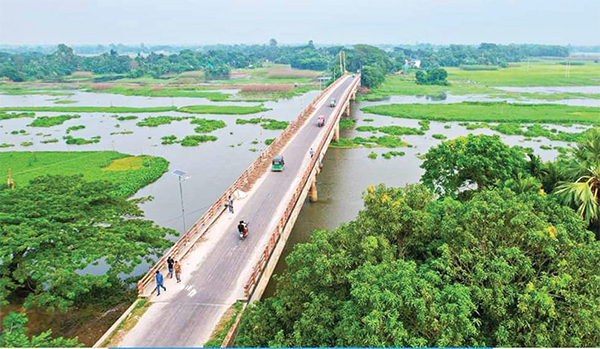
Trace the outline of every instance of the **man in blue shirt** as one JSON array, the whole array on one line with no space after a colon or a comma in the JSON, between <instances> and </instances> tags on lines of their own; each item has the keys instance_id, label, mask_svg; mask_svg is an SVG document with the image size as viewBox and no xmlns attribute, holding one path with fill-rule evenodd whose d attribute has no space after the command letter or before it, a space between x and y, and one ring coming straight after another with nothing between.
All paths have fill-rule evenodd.
<instances>
[{"instance_id":1,"label":"man in blue shirt","mask_svg":"<svg viewBox=\"0 0 600 349\"><path fill-rule=\"evenodd\" d=\"M163 276L160 272L159 270L156 270L157 295L158 296L160 296L160 287L161 289L161 286L166 293L166 289L163 284Z\"/></svg>"}]
</instances>

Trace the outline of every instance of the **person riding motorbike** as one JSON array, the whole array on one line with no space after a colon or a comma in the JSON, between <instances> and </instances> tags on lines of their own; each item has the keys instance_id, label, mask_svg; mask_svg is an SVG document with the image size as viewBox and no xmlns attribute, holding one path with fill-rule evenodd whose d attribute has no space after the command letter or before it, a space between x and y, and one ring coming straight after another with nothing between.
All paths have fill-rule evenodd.
<instances>
[{"instance_id":1,"label":"person riding motorbike","mask_svg":"<svg viewBox=\"0 0 600 349\"><path fill-rule=\"evenodd\" d=\"M247 237L248 233L248 223L241 220L238 225L238 229L241 239L245 239Z\"/></svg>"}]
</instances>

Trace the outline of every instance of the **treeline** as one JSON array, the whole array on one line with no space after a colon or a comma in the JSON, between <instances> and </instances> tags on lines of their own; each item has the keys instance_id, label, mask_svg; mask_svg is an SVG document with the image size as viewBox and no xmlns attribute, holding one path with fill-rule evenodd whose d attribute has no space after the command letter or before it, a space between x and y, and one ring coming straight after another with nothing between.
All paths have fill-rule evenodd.
<instances>
[{"instance_id":1,"label":"treeline","mask_svg":"<svg viewBox=\"0 0 600 349\"><path fill-rule=\"evenodd\" d=\"M329 64L342 47L322 48L316 48L311 41L306 46L280 47L274 41L269 45L237 46L224 46L217 49L201 50L183 50L176 54L164 54L152 52L147 55L138 54L134 57L119 54L114 50L94 56L81 56L74 53L73 49L63 44L59 45L57 50L51 54L31 53L27 52L18 54L0 53L0 77L5 77L13 81L45 80L58 81L76 71L88 71L98 74L110 74L133 78L149 75L158 78L167 73L180 73L185 71L204 70L208 78L227 78L230 69L261 65L265 61L287 64L299 69L327 70Z\"/></svg>"},{"instance_id":2,"label":"treeline","mask_svg":"<svg viewBox=\"0 0 600 349\"><path fill-rule=\"evenodd\" d=\"M344 52L346 70L351 71L363 70L363 85L369 87L376 86L382 82L386 74L408 68L406 60L422 60L421 68L434 69L441 66L455 66L484 65L492 67L506 66L508 62L516 62L529 57L541 57L545 56L564 57L569 55L568 47L541 45L500 45L484 43L478 46L454 45L439 48L429 47L407 48L397 47L387 51L370 45L355 45L351 48L340 46L316 47L312 41L303 46L279 46L274 38L268 45L217 45L194 49L185 49L173 54L142 51L133 56L120 54L114 49L98 55L82 56L75 53L72 48L61 44L56 51L48 54L36 52L0 53L0 76L15 81L25 81L36 80L59 81L75 71L89 71L106 76L97 79L114 79L124 77L134 78L146 75L158 78L168 73L180 73L185 71L204 70L208 79L228 77L230 69L261 66L265 61L290 65L294 68L327 71L334 77L341 75L340 62L340 51Z\"/></svg>"},{"instance_id":3,"label":"treeline","mask_svg":"<svg viewBox=\"0 0 600 349\"><path fill-rule=\"evenodd\" d=\"M472 135L445 142L429 150L422 165L425 172L420 183L405 188L369 187L364 196L365 207L356 220L330 231L314 231L310 242L296 245L286 260L286 271L278 278L275 296L256 303L245 311L236 343L240 347L539 347L590 347L600 341L600 294L600 258L598 193L600 148L600 129L590 129L582 143L555 162L543 163L529 150L504 144L498 136Z\"/></svg>"},{"instance_id":4,"label":"treeline","mask_svg":"<svg viewBox=\"0 0 600 349\"><path fill-rule=\"evenodd\" d=\"M440 67L454 67L464 65L488 65L506 67L509 62L517 62L530 57L567 57L569 54L569 48L565 46L528 44L521 44L499 45L491 43L483 43L478 46L464 45L452 45L435 49L431 47L427 47L415 49L398 47L392 51L391 55L397 62L402 62L406 59L413 60L418 59L422 61L422 67L428 69Z\"/></svg>"}]
</instances>

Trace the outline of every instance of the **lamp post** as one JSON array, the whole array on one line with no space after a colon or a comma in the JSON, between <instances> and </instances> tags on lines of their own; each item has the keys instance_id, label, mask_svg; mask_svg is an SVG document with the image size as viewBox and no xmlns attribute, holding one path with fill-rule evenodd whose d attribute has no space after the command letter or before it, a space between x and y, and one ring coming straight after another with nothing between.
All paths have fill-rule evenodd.
<instances>
[{"instance_id":1,"label":"lamp post","mask_svg":"<svg viewBox=\"0 0 600 349\"><path fill-rule=\"evenodd\" d=\"M179 185L180 197L181 208L182 216L183 228L183 232L184 234L187 230L186 229L185 214L183 198L182 182L189 178L190 177L184 177L186 174L186 172L181 170L174 170L176 171L171 172L177 176L178 176Z\"/></svg>"}]
</instances>

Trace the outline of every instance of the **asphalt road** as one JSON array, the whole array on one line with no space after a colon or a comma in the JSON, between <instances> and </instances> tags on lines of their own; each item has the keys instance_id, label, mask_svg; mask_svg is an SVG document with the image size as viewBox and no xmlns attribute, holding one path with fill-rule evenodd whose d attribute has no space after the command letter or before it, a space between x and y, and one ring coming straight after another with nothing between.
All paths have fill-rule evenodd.
<instances>
[{"instance_id":1,"label":"asphalt road","mask_svg":"<svg viewBox=\"0 0 600 349\"><path fill-rule=\"evenodd\" d=\"M272 234L268 228L274 220L280 220L276 212L290 186L301 174L301 166L308 155L311 144L326 127L320 128L316 126L316 115L325 114L328 125L332 119L330 114L335 110L329 107L329 98L335 98L339 101L342 95L354 79L348 77L336 89L305 127L301 128L284 150L285 168L283 172L269 172L263 182L239 211L230 222L225 234L213 237L218 239L210 254L206 256L199 268L191 273L187 280L183 280L185 288L169 298L162 295L164 302L158 297L137 324L121 341L120 346L129 347L150 347L159 346L170 347L201 346L219 320L223 313L232 303L231 299L240 293L239 284L244 271L258 250L263 251L265 236ZM242 242L237 234L237 222L241 219L249 221L249 237Z\"/></svg>"}]
</instances>

